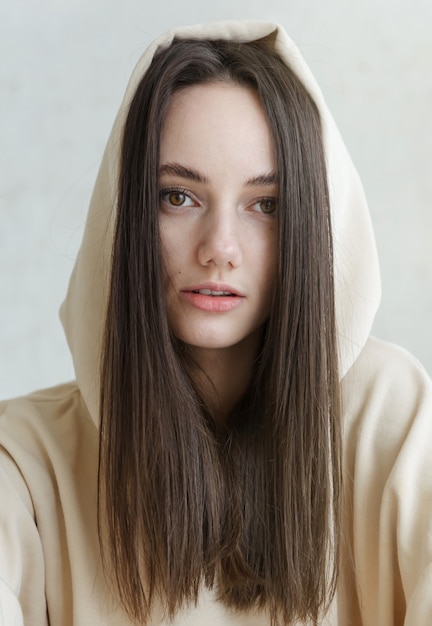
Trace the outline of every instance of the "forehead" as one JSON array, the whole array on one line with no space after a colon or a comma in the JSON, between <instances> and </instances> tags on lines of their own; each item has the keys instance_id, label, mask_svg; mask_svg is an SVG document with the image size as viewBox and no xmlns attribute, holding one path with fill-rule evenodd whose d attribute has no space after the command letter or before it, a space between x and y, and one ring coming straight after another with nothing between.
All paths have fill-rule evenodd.
<instances>
[{"instance_id":1,"label":"forehead","mask_svg":"<svg viewBox=\"0 0 432 626\"><path fill-rule=\"evenodd\" d=\"M162 131L160 151L161 164L170 161L181 162L186 159L188 165L201 169L204 163L209 167L220 166L225 159L231 168L267 171L274 168L274 151L269 126L261 103L253 88L225 82L199 84L184 88L174 93L169 106Z\"/></svg>"}]
</instances>

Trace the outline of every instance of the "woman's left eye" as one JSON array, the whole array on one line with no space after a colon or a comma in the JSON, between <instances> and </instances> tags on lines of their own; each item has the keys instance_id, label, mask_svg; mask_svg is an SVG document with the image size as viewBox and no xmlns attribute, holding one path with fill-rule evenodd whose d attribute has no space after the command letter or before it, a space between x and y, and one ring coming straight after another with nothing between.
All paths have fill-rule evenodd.
<instances>
[{"instance_id":1,"label":"woman's left eye","mask_svg":"<svg viewBox=\"0 0 432 626\"><path fill-rule=\"evenodd\" d=\"M185 191L174 189L171 190L165 190L161 191L160 195L162 201L166 202L169 206L177 207L194 206L194 201Z\"/></svg>"},{"instance_id":2,"label":"woman's left eye","mask_svg":"<svg viewBox=\"0 0 432 626\"><path fill-rule=\"evenodd\" d=\"M253 209L264 214L272 214L276 211L277 205L276 198L272 197L262 198L256 201L252 206Z\"/></svg>"}]
</instances>

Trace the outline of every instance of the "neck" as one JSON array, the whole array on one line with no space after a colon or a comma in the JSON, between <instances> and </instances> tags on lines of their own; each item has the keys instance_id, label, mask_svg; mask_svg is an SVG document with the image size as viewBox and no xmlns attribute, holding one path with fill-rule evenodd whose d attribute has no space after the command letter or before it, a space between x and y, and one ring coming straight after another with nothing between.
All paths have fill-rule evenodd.
<instances>
[{"instance_id":1,"label":"neck","mask_svg":"<svg viewBox=\"0 0 432 626\"><path fill-rule=\"evenodd\" d=\"M261 330L238 344L225 348L210 349L202 348L193 348L193 355L198 367L194 376L197 384L215 406L215 421L222 425L231 411L244 395L252 378L254 362L257 355L261 338Z\"/></svg>"}]
</instances>

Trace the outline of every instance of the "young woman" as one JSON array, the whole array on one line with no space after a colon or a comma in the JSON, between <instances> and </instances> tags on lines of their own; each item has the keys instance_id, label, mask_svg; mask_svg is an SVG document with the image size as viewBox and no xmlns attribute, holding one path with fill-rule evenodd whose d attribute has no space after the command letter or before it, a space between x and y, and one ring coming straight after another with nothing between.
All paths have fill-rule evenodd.
<instances>
[{"instance_id":1,"label":"young woman","mask_svg":"<svg viewBox=\"0 0 432 626\"><path fill-rule=\"evenodd\" d=\"M432 620L432 537L431 385L421 368L401 350L368 337L379 298L378 266L367 208L358 179L318 88L296 49L280 27L264 23L225 23L175 30L156 41L138 63L111 134L94 191L82 245L61 315L75 364L77 381L4 404L0 424L0 489L2 505L0 531L0 624L62 625L193 624L365 624L424 626Z\"/></svg>"}]
</instances>

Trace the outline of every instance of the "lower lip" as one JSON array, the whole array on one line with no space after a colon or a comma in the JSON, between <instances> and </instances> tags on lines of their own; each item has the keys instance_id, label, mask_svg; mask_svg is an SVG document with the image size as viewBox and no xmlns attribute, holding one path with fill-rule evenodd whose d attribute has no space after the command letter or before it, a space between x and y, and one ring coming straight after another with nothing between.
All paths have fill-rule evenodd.
<instances>
[{"instance_id":1,"label":"lower lip","mask_svg":"<svg viewBox=\"0 0 432 626\"><path fill-rule=\"evenodd\" d=\"M243 296L212 296L194 292L185 291L181 293L183 298L194 307L203 311L218 313L228 312L234 309L241 304L244 298Z\"/></svg>"}]
</instances>

